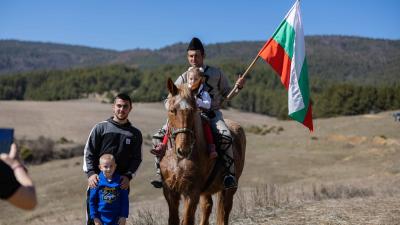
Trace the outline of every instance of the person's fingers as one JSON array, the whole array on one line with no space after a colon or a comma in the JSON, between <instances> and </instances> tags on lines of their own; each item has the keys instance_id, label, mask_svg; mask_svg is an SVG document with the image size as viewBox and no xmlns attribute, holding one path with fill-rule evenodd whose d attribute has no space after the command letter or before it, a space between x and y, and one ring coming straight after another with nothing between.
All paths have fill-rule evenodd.
<instances>
[{"instance_id":1,"label":"person's fingers","mask_svg":"<svg viewBox=\"0 0 400 225\"><path fill-rule=\"evenodd\" d=\"M235 85L239 87L239 89L243 88L245 81L245 80L242 74L238 74L238 78L235 84Z\"/></svg>"},{"instance_id":2,"label":"person's fingers","mask_svg":"<svg viewBox=\"0 0 400 225\"><path fill-rule=\"evenodd\" d=\"M91 188L95 188L97 186L98 180L99 179L97 175L91 175L93 176L89 177L88 182L88 186Z\"/></svg>"},{"instance_id":3,"label":"person's fingers","mask_svg":"<svg viewBox=\"0 0 400 225\"><path fill-rule=\"evenodd\" d=\"M93 182L90 180L89 179L88 184L89 188L94 188Z\"/></svg>"},{"instance_id":4,"label":"person's fingers","mask_svg":"<svg viewBox=\"0 0 400 225\"><path fill-rule=\"evenodd\" d=\"M0 155L0 159L10 167L14 167L13 166L14 163L18 163L17 161L11 158L10 158L9 154L3 153L1 154Z\"/></svg>"},{"instance_id":5,"label":"person's fingers","mask_svg":"<svg viewBox=\"0 0 400 225\"><path fill-rule=\"evenodd\" d=\"M16 144L14 143L12 143L10 148L9 157L13 159L17 159L18 157Z\"/></svg>"},{"instance_id":6,"label":"person's fingers","mask_svg":"<svg viewBox=\"0 0 400 225\"><path fill-rule=\"evenodd\" d=\"M90 181L89 184L90 189L91 188L95 188L97 185L97 183L93 181Z\"/></svg>"},{"instance_id":7,"label":"person's fingers","mask_svg":"<svg viewBox=\"0 0 400 225\"><path fill-rule=\"evenodd\" d=\"M3 153L1 154L0 155L0 160L1 160L10 167L12 168L14 163L16 162L16 161L10 158L8 154Z\"/></svg>"},{"instance_id":8,"label":"person's fingers","mask_svg":"<svg viewBox=\"0 0 400 225\"><path fill-rule=\"evenodd\" d=\"M125 190L129 188L129 179L128 178L123 176L122 179L121 184L121 188Z\"/></svg>"},{"instance_id":9,"label":"person's fingers","mask_svg":"<svg viewBox=\"0 0 400 225\"><path fill-rule=\"evenodd\" d=\"M127 185L125 181L123 180L121 184L121 188L125 190L127 189Z\"/></svg>"}]
</instances>

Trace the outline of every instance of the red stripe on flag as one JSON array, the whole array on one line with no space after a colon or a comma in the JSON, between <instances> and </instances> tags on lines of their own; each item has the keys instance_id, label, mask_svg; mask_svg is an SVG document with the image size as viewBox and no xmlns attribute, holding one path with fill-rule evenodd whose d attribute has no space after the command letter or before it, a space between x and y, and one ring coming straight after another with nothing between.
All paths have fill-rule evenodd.
<instances>
[{"instance_id":1,"label":"red stripe on flag","mask_svg":"<svg viewBox=\"0 0 400 225\"><path fill-rule=\"evenodd\" d=\"M291 61L291 60L287 54L286 53L284 48L277 42L273 39L271 38L264 46L259 52L259 56L269 63L273 68L279 75L281 79L282 84L284 85L287 90L289 86L290 75Z\"/></svg>"},{"instance_id":2,"label":"red stripe on flag","mask_svg":"<svg viewBox=\"0 0 400 225\"><path fill-rule=\"evenodd\" d=\"M310 101L308 108L305 119L304 118L303 124L307 127L308 127L311 132L313 131L313 127L312 114L312 110L311 103Z\"/></svg>"}]
</instances>

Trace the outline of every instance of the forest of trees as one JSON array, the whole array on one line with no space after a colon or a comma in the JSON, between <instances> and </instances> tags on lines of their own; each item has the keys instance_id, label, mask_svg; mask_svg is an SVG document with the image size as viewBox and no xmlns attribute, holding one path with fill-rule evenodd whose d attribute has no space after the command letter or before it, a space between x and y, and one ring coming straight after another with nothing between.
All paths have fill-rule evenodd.
<instances>
[{"instance_id":1,"label":"forest of trees","mask_svg":"<svg viewBox=\"0 0 400 225\"><path fill-rule=\"evenodd\" d=\"M177 43L157 50L138 49L123 51L116 51L68 45L36 42L29 42L0 40L0 76L25 72L49 70L61 70L77 68L85 68L118 64L141 69L152 69L157 70L160 66L175 65L186 65L186 51L187 43ZM309 69L310 81L315 78L347 82L348 81L371 85L378 83L390 83L394 80L398 80L400 75L400 40L391 40L332 35L332 36L305 36L307 58ZM218 43L205 45L206 53L206 63L218 66L224 64L240 64L245 68L251 61L266 41L249 41Z\"/></svg>"},{"instance_id":2,"label":"forest of trees","mask_svg":"<svg viewBox=\"0 0 400 225\"><path fill-rule=\"evenodd\" d=\"M5 40L0 40L0 100L60 100L84 98L93 93L107 94L111 97L111 93L120 92L128 93L137 102L154 102L161 101L167 96L166 81L169 76L174 80L188 67L185 57L187 43L177 43L157 50L139 49L124 51L117 51L59 44ZM396 109L400 109L400 41L343 36L307 36L306 46L311 96L314 117L328 117L340 115L352 115ZM227 103L226 107L233 107L241 110L265 114L283 119L287 118L287 93L277 76L266 63L259 60L251 71L246 80L246 86L237 97ZM206 45L206 63L220 68L233 82L236 78L236 74L243 72L265 41L244 41L240 42L220 43Z\"/></svg>"},{"instance_id":3,"label":"forest of trees","mask_svg":"<svg viewBox=\"0 0 400 225\"><path fill-rule=\"evenodd\" d=\"M91 93L109 93L113 91L127 93L132 96L135 102L154 102L161 101L167 97L166 81L168 77L175 79L188 67L184 65L165 65L152 68L142 69L134 68L123 65L112 65L89 68L53 71L32 72L0 76L0 100L61 100L82 98ZM341 115L352 115L396 109L400 109L400 82L396 81L376 85L359 84L355 82L343 82L332 80L312 78L310 82L311 96L314 117L329 117ZM274 72L266 65L258 64L248 76L245 88L226 106L236 108L241 110L259 113L277 117L281 119L287 119L287 93ZM218 65L233 82L237 73L242 72L247 65L236 63L222 63Z\"/></svg>"}]
</instances>

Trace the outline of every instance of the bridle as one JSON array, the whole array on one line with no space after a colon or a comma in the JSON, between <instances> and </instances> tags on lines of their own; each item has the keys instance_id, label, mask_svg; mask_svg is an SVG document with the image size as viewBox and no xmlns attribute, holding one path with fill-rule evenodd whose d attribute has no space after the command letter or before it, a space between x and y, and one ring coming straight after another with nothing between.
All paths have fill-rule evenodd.
<instances>
[{"instance_id":1,"label":"bridle","mask_svg":"<svg viewBox=\"0 0 400 225\"><path fill-rule=\"evenodd\" d=\"M167 135L168 135L173 148L178 158L183 159L181 158L185 158L178 150L175 145L176 141L175 141L177 134L182 133L189 133L191 136L191 141L189 149L189 153L186 157L186 158L190 158L192 154L195 143L195 135L192 129L184 127L185 128L174 128L169 126L169 131Z\"/></svg>"}]
</instances>

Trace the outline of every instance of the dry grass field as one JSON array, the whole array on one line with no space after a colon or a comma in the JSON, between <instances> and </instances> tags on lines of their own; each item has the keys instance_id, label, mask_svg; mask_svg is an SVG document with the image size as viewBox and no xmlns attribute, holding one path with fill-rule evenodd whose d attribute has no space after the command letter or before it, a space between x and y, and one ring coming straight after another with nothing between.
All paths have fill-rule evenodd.
<instances>
[{"instance_id":1,"label":"dry grass field","mask_svg":"<svg viewBox=\"0 0 400 225\"><path fill-rule=\"evenodd\" d=\"M311 134L297 122L289 121L279 121L274 118L231 110L225 110L224 117L240 122L247 131L247 151L245 168L239 183L239 188L231 218L232 224L242 225L261 224L274 224L278 225L291 224L400 224L400 123L393 120L392 112L383 112L378 114L331 118L314 120L315 131ZM84 218L84 198L86 186L86 178L82 171L82 156L68 159L51 161L40 165L30 166L29 171L36 184L39 201L38 207L33 212L27 212L13 208L4 201L0 201L0 225L27 224L37 225L48 224L58 224L62 225L83 224ZM42 136L57 140L63 137L80 144L84 143L93 125L111 115L111 105L85 100L52 102L0 101L0 127L15 127L16 138L35 139ZM149 183L154 171L152 157L149 153L149 137L165 120L163 108L160 103L136 103L129 119L143 132L145 140L143 151L144 160L131 185L131 213L127 224L166 224L166 205L160 190L153 189ZM265 132L256 132L257 129Z\"/></svg>"}]
</instances>

